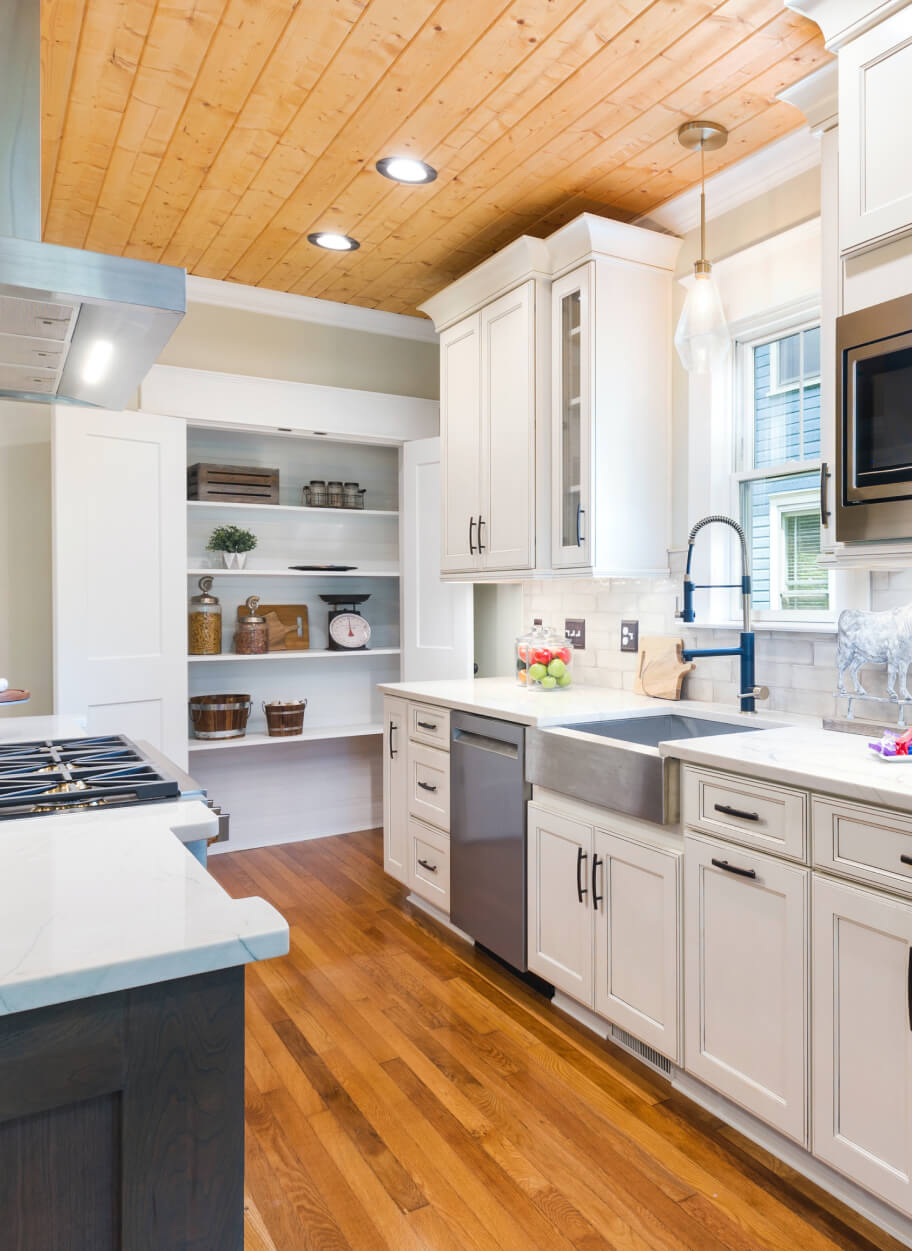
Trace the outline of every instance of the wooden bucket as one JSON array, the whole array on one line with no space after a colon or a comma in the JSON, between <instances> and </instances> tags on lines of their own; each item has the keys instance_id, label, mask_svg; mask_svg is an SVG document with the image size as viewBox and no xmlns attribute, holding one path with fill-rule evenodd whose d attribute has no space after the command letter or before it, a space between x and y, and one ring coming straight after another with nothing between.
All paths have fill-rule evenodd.
<instances>
[{"instance_id":1,"label":"wooden bucket","mask_svg":"<svg viewBox=\"0 0 912 1251\"><path fill-rule=\"evenodd\" d=\"M201 739L220 739L244 737L252 703L250 694L217 694L192 697L189 702L190 714L194 736Z\"/></svg>"},{"instance_id":2,"label":"wooden bucket","mask_svg":"<svg viewBox=\"0 0 912 1251\"><path fill-rule=\"evenodd\" d=\"M269 736L274 737L294 736L299 735L303 732L303 723L304 715L308 701L304 699L299 701L285 702L264 702L263 707L267 723L267 732Z\"/></svg>"}]
</instances>

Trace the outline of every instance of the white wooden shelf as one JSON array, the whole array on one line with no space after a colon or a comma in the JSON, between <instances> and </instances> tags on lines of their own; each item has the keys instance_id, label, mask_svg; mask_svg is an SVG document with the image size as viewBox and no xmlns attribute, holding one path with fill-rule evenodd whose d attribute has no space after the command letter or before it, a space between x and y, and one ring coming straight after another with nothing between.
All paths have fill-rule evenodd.
<instances>
[{"instance_id":1,"label":"white wooden shelf","mask_svg":"<svg viewBox=\"0 0 912 1251\"><path fill-rule=\"evenodd\" d=\"M347 571L304 571L289 569L267 569L259 568L229 569L214 567L192 567L187 570L188 576L210 575L214 577L276 577L307 578L399 578L399 568L357 568Z\"/></svg>"},{"instance_id":2,"label":"white wooden shelf","mask_svg":"<svg viewBox=\"0 0 912 1251\"><path fill-rule=\"evenodd\" d=\"M393 655L400 655L400 647L378 647L365 650L350 650L308 649L249 654L242 654L227 652L214 655L188 655L188 663L274 662L278 661L301 660L337 659L348 657L369 657Z\"/></svg>"},{"instance_id":3,"label":"white wooden shelf","mask_svg":"<svg viewBox=\"0 0 912 1251\"><path fill-rule=\"evenodd\" d=\"M192 509L208 509L269 512L273 513L321 515L330 517L338 515L383 518L397 518L399 514L398 510L383 510L319 507L300 505L282 505L259 503L245 503L225 501L195 500L187 500L187 506Z\"/></svg>"},{"instance_id":4,"label":"white wooden shelf","mask_svg":"<svg viewBox=\"0 0 912 1251\"><path fill-rule=\"evenodd\" d=\"M278 746L304 742L313 742L333 739L383 735L383 724L371 724L313 727L306 727L301 734L292 736L270 736L263 732L247 733L244 737L231 739L218 739L214 740L191 738L187 744L190 752L234 749L267 746Z\"/></svg>"}]
</instances>

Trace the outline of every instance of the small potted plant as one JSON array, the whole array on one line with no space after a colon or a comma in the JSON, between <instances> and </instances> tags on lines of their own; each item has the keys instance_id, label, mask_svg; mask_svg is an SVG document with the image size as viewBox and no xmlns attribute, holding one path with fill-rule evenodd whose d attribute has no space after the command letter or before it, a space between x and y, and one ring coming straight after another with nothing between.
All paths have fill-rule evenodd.
<instances>
[{"instance_id":1,"label":"small potted plant","mask_svg":"<svg viewBox=\"0 0 912 1251\"><path fill-rule=\"evenodd\" d=\"M230 569L241 569L245 567L247 553L255 548L257 543L256 535L235 525L223 525L216 528L212 533L207 544L207 550L221 553L224 567Z\"/></svg>"}]
</instances>

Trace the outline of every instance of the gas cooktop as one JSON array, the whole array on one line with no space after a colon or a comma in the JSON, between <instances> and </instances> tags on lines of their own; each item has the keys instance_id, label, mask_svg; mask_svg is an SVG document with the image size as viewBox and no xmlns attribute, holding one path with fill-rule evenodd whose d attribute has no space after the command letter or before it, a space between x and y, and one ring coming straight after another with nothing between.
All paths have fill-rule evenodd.
<instances>
[{"instance_id":1,"label":"gas cooktop","mask_svg":"<svg viewBox=\"0 0 912 1251\"><path fill-rule=\"evenodd\" d=\"M119 807L180 797L179 781L162 773L129 738L119 735L108 736L0 744L0 820L92 809Z\"/></svg>"}]
</instances>

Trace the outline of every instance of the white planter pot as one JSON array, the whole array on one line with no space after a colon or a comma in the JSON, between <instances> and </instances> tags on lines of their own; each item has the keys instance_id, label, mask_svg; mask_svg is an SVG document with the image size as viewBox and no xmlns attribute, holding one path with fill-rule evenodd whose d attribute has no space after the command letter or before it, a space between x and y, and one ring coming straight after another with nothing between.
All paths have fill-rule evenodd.
<instances>
[{"instance_id":1,"label":"white planter pot","mask_svg":"<svg viewBox=\"0 0 912 1251\"><path fill-rule=\"evenodd\" d=\"M221 554L224 567L228 569L244 569L246 564L247 553L236 553L223 551Z\"/></svg>"}]
</instances>

